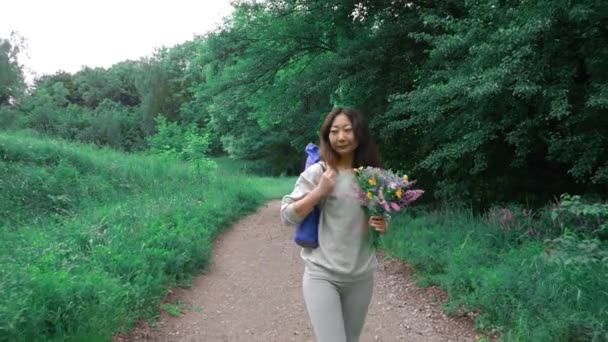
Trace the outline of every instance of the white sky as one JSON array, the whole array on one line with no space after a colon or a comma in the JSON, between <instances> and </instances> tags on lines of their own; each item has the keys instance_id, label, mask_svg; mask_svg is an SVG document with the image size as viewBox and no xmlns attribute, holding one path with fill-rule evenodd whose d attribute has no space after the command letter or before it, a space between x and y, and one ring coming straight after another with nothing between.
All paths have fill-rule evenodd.
<instances>
[{"instance_id":1,"label":"white sky","mask_svg":"<svg viewBox=\"0 0 608 342\"><path fill-rule=\"evenodd\" d=\"M20 55L19 60L20 64L24 65L26 74L30 71L40 75L54 73L59 70L77 72L83 65L94 67L108 67L115 63L129 59L138 59L152 53L155 47L170 46L192 39L195 34L203 34L216 28L231 11L229 0L174 0L170 1L142 0L5 0L1 6L0 21L0 37L8 39L11 31L16 31L26 39L28 56ZM32 75L28 75L26 79L31 80Z\"/></svg>"}]
</instances>

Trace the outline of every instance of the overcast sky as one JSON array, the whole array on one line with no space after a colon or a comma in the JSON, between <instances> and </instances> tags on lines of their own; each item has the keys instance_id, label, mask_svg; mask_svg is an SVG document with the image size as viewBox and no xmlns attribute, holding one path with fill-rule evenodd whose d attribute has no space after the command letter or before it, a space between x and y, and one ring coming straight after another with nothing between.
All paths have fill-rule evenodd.
<instances>
[{"instance_id":1,"label":"overcast sky","mask_svg":"<svg viewBox=\"0 0 608 342\"><path fill-rule=\"evenodd\" d=\"M108 67L117 62L129 59L136 59L151 54L155 47L170 46L192 39L195 34L202 34L213 29L222 22L222 18L230 14L231 8L228 0L105 0L101 1L87 0L7 0L1 5L2 13L0 17L0 37L7 39L13 29L27 40L27 56L21 56L20 61L26 68L40 75L53 73L59 70L76 72L84 65L95 67Z\"/></svg>"}]
</instances>

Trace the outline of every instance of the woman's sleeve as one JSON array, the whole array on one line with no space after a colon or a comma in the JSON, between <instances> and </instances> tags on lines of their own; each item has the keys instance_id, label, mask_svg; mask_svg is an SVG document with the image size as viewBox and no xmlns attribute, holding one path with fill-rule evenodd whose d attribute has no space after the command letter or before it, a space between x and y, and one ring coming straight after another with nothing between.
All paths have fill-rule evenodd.
<instances>
[{"instance_id":1,"label":"woman's sleeve","mask_svg":"<svg viewBox=\"0 0 608 342\"><path fill-rule=\"evenodd\" d=\"M299 217L293 208L292 204L305 196L315 188L322 173L322 166L317 163L308 168L301 173L296 182L293 190L291 194L285 195L282 199L280 214L282 223L286 225L295 225L301 222L305 217Z\"/></svg>"}]
</instances>

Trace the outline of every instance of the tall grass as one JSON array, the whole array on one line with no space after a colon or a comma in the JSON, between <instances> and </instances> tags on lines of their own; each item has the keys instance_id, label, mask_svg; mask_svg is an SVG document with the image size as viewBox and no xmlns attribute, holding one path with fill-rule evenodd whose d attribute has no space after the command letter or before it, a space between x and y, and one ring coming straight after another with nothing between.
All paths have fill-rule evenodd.
<instances>
[{"instance_id":1,"label":"tall grass","mask_svg":"<svg viewBox=\"0 0 608 342\"><path fill-rule=\"evenodd\" d=\"M215 171L195 172L189 165L165 158L124 154L109 150L37 138L22 134L0 133L0 296L0 341L58 340L79 341L107 341L117 332L129 330L139 318L154 319L158 314L158 304L167 289L176 285L188 285L191 275L207 266L214 237L231 222L254 209L263 202L287 192L290 183L255 177L221 167Z\"/></svg>"},{"instance_id":2,"label":"tall grass","mask_svg":"<svg viewBox=\"0 0 608 342\"><path fill-rule=\"evenodd\" d=\"M445 289L450 296L444 310L451 313L459 313L463 310L476 313L476 326L483 331L497 330L502 341L608 341L608 246L602 241L566 234L559 238L560 244L550 244L541 236L543 231L551 232L551 227L543 228L543 224L548 225L540 218L527 218L525 224L502 225L488 216L475 216L467 210L455 208L445 209L430 213L417 213L401 215L394 220L388 233L383 239L383 246L389 255L403 259L415 266L418 281L421 285L436 284ZM562 242L568 235L571 239L567 245Z\"/></svg>"}]
</instances>

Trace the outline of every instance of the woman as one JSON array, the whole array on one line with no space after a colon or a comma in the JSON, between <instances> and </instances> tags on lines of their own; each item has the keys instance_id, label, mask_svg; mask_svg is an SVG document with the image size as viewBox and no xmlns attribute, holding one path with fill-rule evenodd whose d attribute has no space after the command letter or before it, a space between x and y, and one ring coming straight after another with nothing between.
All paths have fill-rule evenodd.
<instances>
[{"instance_id":1,"label":"woman","mask_svg":"<svg viewBox=\"0 0 608 342\"><path fill-rule=\"evenodd\" d=\"M373 274L377 267L375 252L369 240L369 228L385 233L386 223L382 217L367 217L363 209L353 194L356 181L353 169L362 166L382 167L380 157L375 144L371 138L366 121L359 111L351 108L336 108L327 115L320 132L321 163L314 164L301 173L291 194L282 197L281 218L284 224L297 225L317 204L321 209L318 231L319 248L302 248L301 256L305 264L303 279L303 294L308 313L318 342L353 342L358 341L366 318L373 291Z\"/></svg>"}]
</instances>

